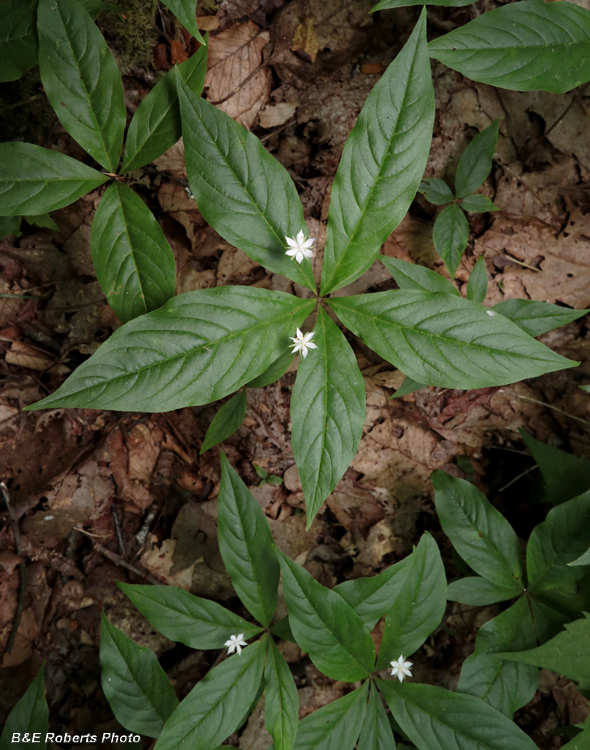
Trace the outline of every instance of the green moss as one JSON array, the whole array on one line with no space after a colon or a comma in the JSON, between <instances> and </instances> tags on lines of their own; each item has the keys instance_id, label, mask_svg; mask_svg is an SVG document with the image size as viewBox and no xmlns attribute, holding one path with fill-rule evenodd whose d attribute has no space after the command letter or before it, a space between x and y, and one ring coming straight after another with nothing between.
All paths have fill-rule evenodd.
<instances>
[{"instance_id":1,"label":"green moss","mask_svg":"<svg viewBox=\"0 0 590 750\"><path fill-rule=\"evenodd\" d=\"M114 50L119 68L124 76L134 65L146 70L154 70L153 63L153 47L161 33L157 26L158 8L157 0L110 0L121 8L121 13L105 11L98 17L98 25L104 35L108 45Z\"/></svg>"}]
</instances>

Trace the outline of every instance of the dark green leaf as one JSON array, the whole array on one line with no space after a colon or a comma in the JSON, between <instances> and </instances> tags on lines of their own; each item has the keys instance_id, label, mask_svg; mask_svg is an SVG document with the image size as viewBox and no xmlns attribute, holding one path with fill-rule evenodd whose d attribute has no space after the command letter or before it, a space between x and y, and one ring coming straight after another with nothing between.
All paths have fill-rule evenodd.
<instances>
[{"instance_id":1,"label":"dark green leaf","mask_svg":"<svg viewBox=\"0 0 590 750\"><path fill-rule=\"evenodd\" d=\"M80 0L82 4L94 21L102 11L108 10L120 13L122 9L117 6L107 2L103 2L103 0Z\"/></svg>"},{"instance_id":2,"label":"dark green leaf","mask_svg":"<svg viewBox=\"0 0 590 750\"><path fill-rule=\"evenodd\" d=\"M167 719L178 705L178 700L169 680L151 649L140 646L108 621L103 611L101 618L101 637L100 652L102 688L116 718L127 730L153 737L158 737Z\"/></svg>"},{"instance_id":3,"label":"dark green leaf","mask_svg":"<svg viewBox=\"0 0 590 750\"><path fill-rule=\"evenodd\" d=\"M198 97L203 89L207 60L207 47L203 44L188 60L177 66L160 80L141 102L132 118L127 135L123 163L120 172L124 173L141 167L153 161L177 142L182 134L180 108L177 89L178 75L187 86Z\"/></svg>"},{"instance_id":4,"label":"dark green leaf","mask_svg":"<svg viewBox=\"0 0 590 750\"><path fill-rule=\"evenodd\" d=\"M370 11L373 12L402 7L428 4L426 5L431 5L449 7L462 7L473 3L474 0L391 0L382 0Z\"/></svg>"},{"instance_id":5,"label":"dark green leaf","mask_svg":"<svg viewBox=\"0 0 590 750\"><path fill-rule=\"evenodd\" d=\"M180 81L179 89L186 165L190 187L203 217L229 243L239 248L270 271L282 274L294 281L316 291L311 261L306 259L300 264L286 254L286 237L295 237L300 230L306 231L302 206L293 181L282 165L266 151L259 140L227 115L193 93Z\"/></svg>"},{"instance_id":6,"label":"dark green leaf","mask_svg":"<svg viewBox=\"0 0 590 750\"><path fill-rule=\"evenodd\" d=\"M496 304L492 309L513 322L530 335L536 337L575 320L587 314L590 310L574 310L549 303L531 300L509 299Z\"/></svg>"},{"instance_id":7,"label":"dark green leaf","mask_svg":"<svg viewBox=\"0 0 590 750\"><path fill-rule=\"evenodd\" d=\"M567 564L570 566L590 566L590 548L578 558L571 562Z\"/></svg>"},{"instance_id":8,"label":"dark green leaf","mask_svg":"<svg viewBox=\"0 0 590 750\"><path fill-rule=\"evenodd\" d=\"M394 278L400 289L406 289L427 291L434 292L444 292L460 296L459 292L453 283L435 272L422 266L397 259L379 255L379 259Z\"/></svg>"},{"instance_id":9,"label":"dark green leaf","mask_svg":"<svg viewBox=\"0 0 590 750\"><path fill-rule=\"evenodd\" d=\"M309 573L288 558L282 552L275 550L281 565L283 588L289 612L289 623L298 644L309 656L319 670L333 679L351 682L367 677L373 670L375 658L375 646L361 619L339 594L322 586L313 579Z\"/></svg>"},{"instance_id":10,"label":"dark green leaf","mask_svg":"<svg viewBox=\"0 0 590 750\"><path fill-rule=\"evenodd\" d=\"M529 596L531 612L535 626L535 632L540 643L546 642L563 630L565 626L572 618L550 606L544 602Z\"/></svg>"},{"instance_id":11,"label":"dark green leaf","mask_svg":"<svg viewBox=\"0 0 590 750\"><path fill-rule=\"evenodd\" d=\"M587 718L583 726L583 731L566 744L562 746L562 750L586 750L590 745L590 718Z\"/></svg>"},{"instance_id":12,"label":"dark green leaf","mask_svg":"<svg viewBox=\"0 0 590 750\"><path fill-rule=\"evenodd\" d=\"M0 216L0 239L10 235L18 237L21 235L20 229L21 223L21 216Z\"/></svg>"},{"instance_id":13,"label":"dark green leaf","mask_svg":"<svg viewBox=\"0 0 590 750\"><path fill-rule=\"evenodd\" d=\"M523 439L540 469L543 481L544 500L558 505L582 494L590 488L590 463L585 456L577 456L535 439L523 430L520 431Z\"/></svg>"},{"instance_id":14,"label":"dark green leaf","mask_svg":"<svg viewBox=\"0 0 590 750\"><path fill-rule=\"evenodd\" d=\"M273 552L274 543L268 523L259 505L221 452L221 482L218 509L218 539L220 551L236 592L249 611L265 627L269 626L276 607L279 578L279 567Z\"/></svg>"},{"instance_id":15,"label":"dark green leaf","mask_svg":"<svg viewBox=\"0 0 590 750\"><path fill-rule=\"evenodd\" d=\"M466 216L458 204L451 204L440 213L436 219L433 229L433 240L436 251L443 260L452 278L454 278L464 252L467 246L469 235L469 228Z\"/></svg>"},{"instance_id":16,"label":"dark green leaf","mask_svg":"<svg viewBox=\"0 0 590 750\"><path fill-rule=\"evenodd\" d=\"M441 471L437 471L432 474L432 481L435 488L435 503L441 526L459 554L477 573L498 586L512 591L512 597L519 594L523 591L524 572L520 543L513 529L503 515L493 507L481 492L472 484L464 480L455 478Z\"/></svg>"},{"instance_id":17,"label":"dark green leaf","mask_svg":"<svg viewBox=\"0 0 590 750\"><path fill-rule=\"evenodd\" d=\"M187 591L173 586L135 585L119 583L118 585L155 629L171 640L182 643L193 649L222 649L230 636L242 633L246 641L261 632L261 628L244 620L215 602L194 596Z\"/></svg>"},{"instance_id":18,"label":"dark green leaf","mask_svg":"<svg viewBox=\"0 0 590 750\"><path fill-rule=\"evenodd\" d=\"M313 341L316 345L300 363L291 400L292 446L305 496L308 528L327 497L333 490L354 458L360 442L366 410L364 381L352 349L342 333L320 306Z\"/></svg>"},{"instance_id":19,"label":"dark green leaf","mask_svg":"<svg viewBox=\"0 0 590 750\"><path fill-rule=\"evenodd\" d=\"M471 576L451 582L448 586L447 591L447 599L451 601L455 601L460 603L475 606L486 606L495 603L511 599L515 596L514 587L505 587L479 576Z\"/></svg>"},{"instance_id":20,"label":"dark green leaf","mask_svg":"<svg viewBox=\"0 0 590 750\"><path fill-rule=\"evenodd\" d=\"M590 13L582 7L566 2L544 4L535 0L510 4L484 13L465 25L429 43L429 55L475 81L518 91L543 90L555 93L564 93L590 80Z\"/></svg>"},{"instance_id":21,"label":"dark green leaf","mask_svg":"<svg viewBox=\"0 0 590 750\"><path fill-rule=\"evenodd\" d=\"M168 8L193 37L202 43L205 42L199 30L196 20L197 0L162 0L163 4Z\"/></svg>"},{"instance_id":22,"label":"dark green leaf","mask_svg":"<svg viewBox=\"0 0 590 750\"><path fill-rule=\"evenodd\" d=\"M277 622L270 630L270 632L280 638L294 643L296 642L291 630L289 622L289 617L287 615Z\"/></svg>"},{"instance_id":23,"label":"dark green leaf","mask_svg":"<svg viewBox=\"0 0 590 750\"><path fill-rule=\"evenodd\" d=\"M54 231L59 231L59 227L56 223L51 217L48 213L37 215L24 215L23 217L29 224L44 228L50 229Z\"/></svg>"},{"instance_id":24,"label":"dark green leaf","mask_svg":"<svg viewBox=\"0 0 590 750\"><path fill-rule=\"evenodd\" d=\"M320 292L325 295L353 281L372 265L382 244L404 217L415 195L425 168L430 147L434 117L434 97L426 44L426 14L425 9L410 38L368 96L356 123L347 140L332 189Z\"/></svg>"},{"instance_id":25,"label":"dark green leaf","mask_svg":"<svg viewBox=\"0 0 590 750\"><path fill-rule=\"evenodd\" d=\"M491 170L493 157L497 146L498 137L499 121L495 120L492 124L476 135L471 141L461 156L458 165L455 177L456 192L459 198L465 198L469 195L471 199L478 197L470 195L479 188L487 178Z\"/></svg>"},{"instance_id":26,"label":"dark green leaf","mask_svg":"<svg viewBox=\"0 0 590 750\"><path fill-rule=\"evenodd\" d=\"M158 412L208 403L225 397L265 370L284 337L301 325L314 306L314 300L302 300L288 294L251 287L219 287L214 289L195 291L175 297L159 309L131 321L116 331L91 358L81 365L55 393L30 408L35 409L60 406Z\"/></svg>"},{"instance_id":27,"label":"dark green leaf","mask_svg":"<svg viewBox=\"0 0 590 750\"><path fill-rule=\"evenodd\" d=\"M39 0L37 26L39 38L39 63L43 88L64 129L101 165L112 172L116 172L120 156L126 119L126 110L120 73L102 35L79 0Z\"/></svg>"},{"instance_id":28,"label":"dark green leaf","mask_svg":"<svg viewBox=\"0 0 590 750\"><path fill-rule=\"evenodd\" d=\"M537 689L538 679L538 670L533 667L504 660L493 653L500 651L519 651L536 645L535 630L527 598L522 596L516 603L499 615L483 625L478 632L474 652L463 664L457 690L479 698L511 718L514 712L529 702Z\"/></svg>"},{"instance_id":29,"label":"dark green leaf","mask_svg":"<svg viewBox=\"0 0 590 750\"><path fill-rule=\"evenodd\" d=\"M477 261L470 275L467 285L467 297L468 299L477 303L481 303L484 299L487 293L488 283L488 279L485 261L482 256Z\"/></svg>"},{"instance_id":30,"label":"dark green leaf","mask_svg":"<svg viewBox=\"0 0 590 750\"><path fill-rule=\"evenodd\" d=\"M328 302L343 323L377 353L417 382L442 387L471 389L505 384L576 365L572 361L562 358L530 337L509 321L474 303L449 294L404 290L396 290L359 296L332 298Z\"/></svg>"},{"instance_id":31,"label":"dark green leaf","mask_svg":"<svg viewBox=\"0 0 590 750\"><path fill-rule=\"evenodd\" d=\"M444 180L437 178L425 178L420 184L418 192L422 193L429 202L436 205L444 205L453 201L454 196L450 188Z\"/></svg>"},{"instance_id":32,"label":"dark green leaf","mask_svg":"<svg viewBox=\"0 0 590 750\"><path fill-rule=\"evenodd\" d=\"M428 387L423 384L415 381L407 376L406 376L403 381L401 385L390 398L398 398L412 393L421 390L426 387Z\"/></svg>"},{"instance_id":33,"label":"dark green leaf","mask_svg":"<svg viewBox=\"0 0 590 750\"><path fill-rule=\"evenodd\" d=\"M245 415L247 406L247 397L245 391L240 391L224 404L215 415L206 433L200 452L200 456L206 451L222 442L233 434L241 425Z\"/></svg>"},{"instance_id":34,"label":"dark green leaf","mask_svg":"<svg viewBox=\"0 0 590 750\"><path fill-rule=\"evenodd\" d=\"M0 82L6 82L18 79L37 64L37 40L36 21L38 0L8 0L0 3Z\"/></svg>"},{"instance_id":35,"label":"dark green leaf","mask_svg":"<svg viewBox=\"0 0 590 750\"><path fill-rule=\"evenodd\" d=\"M297 733L298 713L298 698L297 689L292 675L289 666L273 641L269 638L269 646L265 674L266 691L265 696L265 725L268 732L272 735L275 750L293 750Z\"/></svg>"},{"instance_id":36,"label":"dark green leaf","mask_svg":"<svg viewBox=\"0 0 590 750\"><path fill-rule=\"evenodd\" d=\"M490 212L499 210L487 196L477 194L466 196L460 204L464 211L471 213L479 213Z\"/></svg>"},{"instance_id":37,"label":"dark green leaf","mask_svg":"<svg viewBox=\"0 0 590 750\"><path fill-rule=\"evenodd\" d=\"M410 656L425 642L427 638L440 624L446 607L446 578L443 564L437 544L430 534L425 533L410 557L411 561L405 571L403 583L392 607L387 615L377 663L378 670L384 668L393 660L397 660L400 655L406 657Z\"/></svg>"},{"instance_id":38,"label":"dark green leaf","mask_svg":"<svg viewBox=\"0 0 590 750\"><path fill-rule=\"evenodd\" d=\"M210 750L220 744L235 731L251 706L262 680L268 643L268 638L264 637L259 641L243 649L241 655L235 654L210 671L191 691L175 710L166 724L156 745L157 750L180 750L185 747L194 750Z\"/></svg>"},{"instance_id":39,"label":"dark green leaf","mask_svg":"<svg viewBox=\"0 0 590 750\"><path fill-rule=\"evenodd\" d=\"M396 746L391 726L388 719L379 694L375 685L371 683L369 698L367 708L358 743L357 750L395 750Z\"/></svg>"},{"instance_id":40,"label":"dark green leaf","mask_svg":"<svg viewBox=\"0 0 590 750\"><path fill-rule=\"evenodd\" d=\"M354 750L365 716L367 705L367 696L369 683L365 682L362 687L327 705L320 708L304 718L298 725L297 738L294 750Z\"/></svg>"},{"instance_id":41,"label":"dark green leaf","mask_svg":"<svg viewBox=\"0 0 590 750\"><path fill-rule=\"evenodd\" d=\"M247 383L245 387L252 388L261 388L275 382L287 372L294 358L294 354L292 353L291 349L285 346L282 352L261 375Z\"/></svg>"},{"instance_id":42,"label":"dark green leaf","mask_svg":"<svg viewBox=\"0 0 590 750\"><path fill-rule=\"evenodd\" d=\"M45 736L49 728L49 714L47 702L45 697L44 680L44 670L45 664L43 663L36 677L23 696L16 704L9 715L0 737L0 750L28 750L31 745L31 739L13 741L13 734L17 733L21 735L28 733L29 738L38 732L40 736L34 744L40 750L46 750L47 746Z\"/></svg>"},{"instance_id":43,"label":"dark green leaf","mask_svg":"<svg viewBox=\"0 0 590 750\"><path fill-rule=\"evenodd\" d=\"M469 750L536 750L536 745L519 727L500 712L473 696L451 692L442 688L424 684L400 684L393 681L376 680L377 684L384 696L395 718L403 730L420 750L439 750L443 748Z\"/></svg>"},{"instance_id":44,"label":"dark green leaf","mask_svg":"<svg viewBox=\"0 0 590 750\"><path fill-rule=\"evenodd\" d=\"M92 256L97 278L109 304L123 323L151 311L157 309L174 296L176 284L176 270L174 256L161 228L150 210L136 193L121 182L114 182L104 193L92 222L91 243Z\"/></svg>"},{"instance_id":45,"label":"dark green leaf","mask_svg":"<svg viewBox=\"0 0 590 750\"><path fill-rule=\"evenodd\" d=\"M108 177L72 158L63 154L28 143L14 142L0 143L0 216L38 215L64 207L94 189L108 181Z\"/></svg>"}]
</instances>

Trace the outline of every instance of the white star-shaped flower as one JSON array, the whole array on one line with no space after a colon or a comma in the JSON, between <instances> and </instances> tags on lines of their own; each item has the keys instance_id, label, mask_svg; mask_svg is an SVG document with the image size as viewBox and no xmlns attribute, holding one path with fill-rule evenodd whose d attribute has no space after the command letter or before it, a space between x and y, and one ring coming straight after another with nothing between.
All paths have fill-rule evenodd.
<instances>
[{"instance_id":1,"label":"white star-shaped flower","mask_svg":"<svg viewBox=\"0 0 590 750\"><path fill-rule=\"evenodd\" d=\"M404 661L403 655L400 655L399 659L396 662L395 660L390 662L392 668L391 675L398 678L400 682L403 682L405 676L411 677L412 676L410 668L414 664L409 661Z\"/></svg>"},{"instance_id":2,"label":"white star-shaped flower","mask_svg":"<svg viewBox=\"0 0 590 750\"><path fill-rule=\"evenodd\" d=\"M313 250L311 248L315 240L313 239L305 239L303 230L300 230L295 238L284 237L290 249L286 250L286 254L294 258L299 264L303 261L304 257L311 258L314 256Z\"/></svg>"},{"instance_id":3,"label":"white star-shaped flower","mask_svg":"<svg viewBox=\"0 0 590 750\"><path fill-rule=\"evenodd\" d=\"M304 358L306 357L309 349L315 349L318 347L310 341L316 332L311 332L304 334L297 328L297 337L288 337L294 342L292 352L294 354L300 351Z\"/></svg>"},{"instance_id":4,"label":"white star-shaped flower","mask_svg":"<svg viewBox=\"0 0 590 750\"><path fill-rule=\"evenodd\" d=\"M236 650L238 655L241 655L242 647L249 645L243 640L244 634L242 633L237 635L232 635L228 641L226 641L224 645L228 647L228 654L232 654Z\"/></svg>"}]
</instances>

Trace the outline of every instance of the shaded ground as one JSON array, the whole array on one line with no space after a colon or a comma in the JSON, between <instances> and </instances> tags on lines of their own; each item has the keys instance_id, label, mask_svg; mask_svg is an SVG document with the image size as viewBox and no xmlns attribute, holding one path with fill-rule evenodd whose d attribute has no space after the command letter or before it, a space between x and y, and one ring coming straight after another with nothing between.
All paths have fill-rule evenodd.
<instances>
[{"instance_id":1,"label":"shaded ground","mask_svg":"<svg viewBox=\"0 0 590 750\"><path fill-rule=\"evenodd\" d=\"M12 650L3 656L0 695L1 720L45 660L52 730L73 733L116 731L118 727L101 691L97 648L100 611L137 641L155 649L182 698L220 657L216 652L192 652L157 635L116 588L114 581L170 583L226 603L243 615L219 556L215 531L219 470L219 449L197 455L217 404L154 416L72 409L22 414L21 408L50 392L120 324L107 305L94 276L89 247L91 221L101 190L52 215L60 231L23 226L23 235L0 240L0 338L0 477L8 483L21 533L22 552L18 554L8 520L0 531L0 653L7 647L19 594L17 563L26 559L26 593ZM534 466L517 433L521 427L540 439L590 456L588 395L576 388L590 377L590 357L586 318L544 336L542 341L582 366L511 386L466 392L429 388L398 400L387 400L404 377L349 335L367 384L368 410L361 447L352 465L307 534L302 495L289 440L289 398L295 375L290 371L277 384L249 392L245 424L222 447L267 514L277 545L328 587L344 579L374 574L409 553L423 531L430 530L441 546L449 578L457 574L455 560L435 516L428 475L437 468L462 477L460 456L470 458L476 479L525 539L546 510L532 501ZM224 0L220 7L200 5L201 27L212 31L206 96L253 131L290 171L300 191L311 235L323 246L330 188L345 140L369 91L407 38L420 10L413 7L370 17L371 0ZM492 174L483 188L501 210L494 214L470 215L471 241L457 276L463 285L477 259L483 255L491 281L485 305L515 296L590 308L590 95L583 88L562 96L502 91L471 82L433 61L438 117L426 176L452 177L458 157L472 135L499 117L501 137ZM179 293L232 283L310 294L287 280L267 272L208 228L186 192L181 143L149 167L132 173L134 185L161 223L177 258ZM161 72L193 51L195 44L164 11L149 3L124 3L126 14L98 19L124 70L127 106L130 116ZM453 688L479 626L500 611L500 606L476 608L450 604L443 625L414 657L416 679ZM8 84L1 93L0 116L6 137L28 140L87 159L55 120L32 72L22 84ZM546 735L555 726L583 721L589 709L569 681L544 671L538 693L515 718L542 749L560 748L563 739ZM445 274L430 239L436 208L418 198L404 221L384 245L385 255L416 261ZM320 675L293 643L281 646L300 687L301 717L349 689ZM495 4L485 0L477 8L429 9L430 34L445 32ZM258 708L243 732L229 739L244 750L265 750L270 743ZM386 290L396 286L379 262L345 293ZM255 465L283 478L283 485L259 487Z\"/></svg>"}]
</instances>

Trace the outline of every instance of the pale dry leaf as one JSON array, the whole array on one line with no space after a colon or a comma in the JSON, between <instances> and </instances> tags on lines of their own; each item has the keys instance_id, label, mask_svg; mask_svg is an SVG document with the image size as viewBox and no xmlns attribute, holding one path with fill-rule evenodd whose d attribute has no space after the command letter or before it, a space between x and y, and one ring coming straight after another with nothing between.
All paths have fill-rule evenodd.
<instances>
[{"instance_id":1,"label":"pale dry leaf","mask_svg":"<svg viewBox=\"0 0 590 750\"><path fill-rule=\"evenodd\" d=\"M213 31L219 28L220 22L218 16L197 16L196 19L197 25L200 31Z\"/></svg>"},{"instance_id":2,"label":"pale dry leaf","mask_svg":"<svg viewBox=\"0 0 590 750\"><path fill-rule=\"evenodd\" d=\"M49 368L53 361L53 357L36 348L19 341L13 341L10 348L5 355L5 361L10 364L43 372Z\"/></svg>"},{"instance_id":3,"label":"pale dry leaf","mask_svg":"<svg viewBox=\"0 0 590 750\"><path fill-rule=\"evenodd\" d=\"M153 162L155 166L158 170L167 172L174 178L186 181L187 177L184 155L184 145L182 137L179 141Z\"/></svg>"},{"instance_id":4,"label":"pale dry leaf","mask_svg":"<svg viewBox=\"0 0 590 750\"><path fill-rule=\"evenodd\" d=\"M282 102L275 105L265 107L259 114L259 123L264 129L269 129L280 126L287 122L294 115L297 108L298 104L293 102Z\"/></svg>"},{"instance_id":5,"label":"pale dry leaf","mask_svg":"<svg viewBox=\"0 0 590 750\"><path fill-rule=\"evenodd\" d=\"M128 473L131 480L140 480L147 483L151 481L153 472L160 452L160 445L164 436L162 430L156 426L149 427L145 424L139 424L127 435L127 445L129 466Z\"/></svg>"},{"instance_id":6,"label":"pale dry leaf","mask_svg":"<svg viewBox=\"0 0 590 750\"><path fill-rule=\"evenodd\" d=\"M312 63L315 62L319 48L319 43L315 28L314 17L307 17L297 26L293 35L291 42L291 51L300 54L305 59Z\"/></svg>"}]
</instances>

